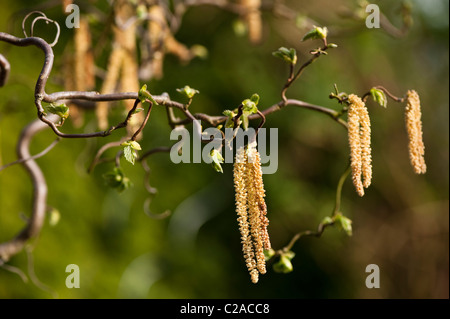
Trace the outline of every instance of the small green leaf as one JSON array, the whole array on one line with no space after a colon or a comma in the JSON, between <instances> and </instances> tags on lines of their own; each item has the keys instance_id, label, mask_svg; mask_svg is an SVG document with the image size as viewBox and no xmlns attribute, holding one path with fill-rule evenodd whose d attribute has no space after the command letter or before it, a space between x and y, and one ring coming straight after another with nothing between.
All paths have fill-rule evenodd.
<instances>
[{"instance_id":1,"label":"small green leaf","mask_svg":"<svg viewBox=\"0 0 450 319\"><path fill-rule=\"evenodd\" d=\"M258 109L257 108L256 103L249 99L247 99L242 102L243 106L243 109L242 109L244 113L249 113L249 115L252 114L257 113Z\"/></svg>"},{"instance_id":2,"label":"small green leaf","mask_svg":"<svg viewBox=\"0 0 450 319\"><path fill-rule=\"evenodd\" d=\"M338 225L345 231L348 236L352 236L352 220L342 215L342 213L338 213L336 216L336 219L335 219Z\"/></svg>"},{"instance_id":3,"label":"small green leaf","mask_svg":"<svg viewBox=\"0 0 450 319\"><path fill-rule=\"evenodd\" d=\"M44 110L49 113L55 114L59 116L62 120L65 120L69 115L69 106L68 108L65 104L61 104L57 105L52 103L51 104L44 106Z\"/></svg>"},{"instance_id":4,"label":"small green leaf","mask_svg":"<svg viewBox=\"0 0 450 319\"><path fill-rule=\"evenodd\" d=\"M131 145L126 145L128 146L125 146L123 151L125 159L133 165L135 164L135 160L137 155L136 154L135 150L133 149Z\"/></svg>"},{"instance_id":5,"label":"small green leaf","mask_svg":"<svg viewBox=\"0 0 450 319\"><path fill-rule=\"evenodd\" d=\"M192 99L194 95L200 93L198 90L192 88L187 85L184 88L176 89L177 91L178 92L186 96L187 98Z\"/></svg>"},{"instance_id":6,"label":"small green leaf","mask_svg":"<svg viewBox=\"0 0 450 319\"><path fill-rule=\"evenodd\" d=\"M158 104L154 99L150 93L147 89L147 85L145 83L141 88L138 93L138 97L142 103L146 102L146 100L150 100L153 104L158 105Z\"/></svg>"},{"instance_id":7,"label":"small green leaf","mask_svg":"<svg viewBox=\"0 0 450 319\"><path fill-rule=\"evenodd\" d=\"M290 259L287 256L283 255L282 254L279 261L273 265L273 270L278 273L288 273L293 271L293 266Z\"/></svg>"},{"instance_id":8,"label":"small green leaf","mask_svg":"<svg viewBox=\"0 0 450 319\"><path fill-rule=\"evenodd\" d=\"M337 48L338 46L338 45L334 43L330 43L326 46L328 46L328 48Z\"/></svg>"},{"instance_id":9,"label":"small green leaf","mask_svg":"<svg viewBox=\"0 0 450 319\"><path fill-rule=\"evenodd\" d=\"M258 112L257 104L259 101L259 95L255 94L249 99L245 99L242 103L243 107L242 110L242 114L241 118L244 130L247 130L249 124L248 119L249 116Z\"/></svg>"},{"instance_id":10,"label":"small green leaf","mask_svg":"<svg viewBox=\"0 0 450 319\"><path fill-rule=\"evenodd\" d=\"M302 39L302 41L305 41L309 39L315 40L313 39L322 39L322 40L326 38L328 33L328 29L325 27L321 27L313 26L315 27L305 34L305 35Z\"/></svg>"},{"instance_id":11,"label":"small green leaf","mask_svg":"<svg viewBox=\"0 0 450 319\"><path fill-rule=\"evenodd\" d=\"M130 141L130 145L132 149L133 148L135 150L142 150L142 149L139 143L135 141Z\"/></svg>"},{"instance_id":12,"label":"small green leaf","mask_svg":"<svg viewBox=\"0 0 450 319\"><path fill-rule=\"evenodd\" d=\"M374 88L373 87L370 91L370 95L371 94L374 101L379 104L383 107L386 108L387 106L387 99L385 93L381 90Z\"/></svg>"},{"instance_id":13,"label":"small green leaf","mask_svg":"<svg viewBox=\"0 0 450 319\"><path fill-rule=\"evenodd\" d=\"M223 173L223 168L222 170L221 163L225 162L221 154L218 150L214 149L212 149L210 153L210 157L212 160L211 165L212 163L213 168L218 172Z\"/></svg>"},{"instance_id":14,"label":"small green leaf","mask_svg":"<svg viewBox=\"0 0 450 319\"><path fill-rule=\"evenodd\" d=\"M297 61L297 59L296 50L292 48L290 49L288 49L284 47L280 47L278 50L273 52L272 55L274 56L282 59L288 63L295 65Z\"/></svg>"},{"instance_id":15,"label":"small green leaf","mask_svg":"<svg viewBox=\"0 0 450 319\"><path fill-rule=\"evenodd\" d=\"M222 114L228 117L225 124L225 128L233 128L234 126L234 118L237 114L234 112L230 110L224 110Z\"/></svg>"}]
</instances>

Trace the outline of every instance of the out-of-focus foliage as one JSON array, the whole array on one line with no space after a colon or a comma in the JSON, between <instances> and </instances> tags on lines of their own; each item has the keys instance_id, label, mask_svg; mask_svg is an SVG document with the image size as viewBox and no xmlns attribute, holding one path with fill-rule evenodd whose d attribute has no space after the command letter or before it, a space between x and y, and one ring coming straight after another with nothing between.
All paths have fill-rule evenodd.
<instances>
[{"instance_id":1,"label":"out-of-focus foliage","mask_svg":"<svg viewBox=\"0 0 450 319\"><path fill-rule=\"evenodd\" d=\"M389 101L386 110L370 99L367 104L371 113L374 175L372 185L361 199L348 180L344 186L341 209L353 222L353 237L348 237L335 226L326 230L321 239L303 237L294 247L293 271L285 274L268 271L256 286L251 283L243 260L235 213L231 164L222 164L223 174L218 174L206 164L172 164L167 153L154 154L149 159L151 184L159 190L149 206L153 215L171 209L171 217L161 220L151 219L144 212L143 205L148 195L144 188L142 167L122 161L123 172L135 185L120 193L106 186L102 176L113 169L112 163L101 164L88 176L86 170L96 151L104 143L118 139L125 132L116 132L110 137L93 140L63 140L48 154L38 160L46 176L49 188L48 204L60 212L60 222L51 227L48 219L39 237L31 243L34 272L39 280L63 298L438 298L448 298L449 246L448 230L449 106L448 2L444 0L412 1L414 25L406 36L396 39L377 29L366 29L363 23L341 18L340 8L356 8L355 1L286 1L287 6L329 28L328 39L339 46L310 66L288 92L288 96L333 108L338 106L328 96L335 82L342 92L361 94L380 84L401 97L409 89L416 89L421 97L428 172L422 176L415 175L409 163L402 106ZM169 56L164 63L164 78L147 83L153 95L168 92L174 100L181 97L175 90L189 85L200 91L190 107L191 111L219 115L226 109L235 109L242 100L255 92L261 97L257 108L263 109L280 100L280 92L289 67L270 53L281 47L296 48L298 63L306 62L309 50L317 48L315 41L300 42L308 28L297 28L294 22L264 14L264 42L256 47L233 32L234 15L209 6L189 9L176 36L183 43L204 45L209 51L207 60L196 59L184 66ZM270 234L274 249L281 248L299 231L315 228L333 209L336 183L347 165L348 151L346 131L322 114L292 107L286 108L267 117L265 126L279 128L279 165L276 174L265 176ZM7 85L0 89L0 164L16 160L15 145L22 128L36 117L33 92L35 82L43 63L43 55L37 48L15 47L0 42L0 51L11 62L11 74ZM46 92L61 90L63 57L74 31L64 27L65 16L61 6L52 7L52 1L22 1L2 0L0 7L0 30L21 36L20 21L30 10L39 9L61 24L61 38L55 48L55 63ZM16 165L0 172L0 242L10 239L25 224L20 216L30 214L31 184L22 167ZM30 282L24 283L19 276L0 267L0 298L48 298L54 295ZM171 144L165 110L155 105L140 144L143 150ZM378 264L381 272L381 289L368 289L365 285L367 264ZM399 14L400 1L378 1L380 8L395 25L401 25ZM65 285L67 264L78 264L81 274L80 289L68 289ZM54 134L49 129L35 137L31 153L38 153L54 140ZM23 252L9 262L28 273L27 253ZM95 115L86 113L87 130L94 130ZM107 13L107 1L87 1ZM93 24L94 35L100 36L102 25ZM107 55L95 62L105 68ZM36 32L47 37L43 23ZM70 115L63 129L71 129Z\"/></svg>"}]
</instances>

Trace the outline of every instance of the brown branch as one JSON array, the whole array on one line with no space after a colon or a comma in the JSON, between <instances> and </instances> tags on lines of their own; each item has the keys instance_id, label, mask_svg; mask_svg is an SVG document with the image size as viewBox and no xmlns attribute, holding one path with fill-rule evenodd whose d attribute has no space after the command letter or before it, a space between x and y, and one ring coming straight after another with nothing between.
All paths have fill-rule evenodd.
<instances>
[{"instance_id":1,"label":"brown branch","mask_svg":"<svg viewBox=\"0 0 450 319\"><path fill-rule=\"evenodd\" d=\"M4 262L8 261L10 257L21 251L28 240L38 235L43 225L45 215L47 198L47 186L45 178L42 171L34 159L31 159L30 148L31 139L37 134L48 126L38 120L35 120L23 129L17 145L17 152L19 159L30 159L23 162L22 164L30 177L32 182L34 191L33 194L31 214L24 229L19 232L17 236L10 240L0 244L0 259ZM51 120L59 120L57 116L52 116Z\"/></svg>"}]
</instances>

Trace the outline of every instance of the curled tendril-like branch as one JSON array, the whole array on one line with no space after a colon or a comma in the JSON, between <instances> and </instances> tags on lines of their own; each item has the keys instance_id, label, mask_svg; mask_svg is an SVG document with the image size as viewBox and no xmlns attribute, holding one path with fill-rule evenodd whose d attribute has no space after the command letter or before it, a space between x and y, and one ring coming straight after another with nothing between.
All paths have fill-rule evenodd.
<instances>
[{"instance_id":1,"label":"curled tendril-like branch","mask_svg":"<svg viewBox=\"0 0 450 319\"><path fill-rule=\"evenodd\" d=\"M39 11L33 11L31 12L30 12L23 18L22 23L22 30L25 37L26 38L28 37L25 26L25 24L27 20L30 16L34 14L38 14L40 17L47 18L47 17L43 12ZM32 31L31 32L32 34Z\"/></svg>"},{"instance_id":2,"label":"curled tendril-like branch","mask_svg":"<svg viewBox=\"0 0 450 319\"><path fill-rule=\"evenodd\" d=\"M144 211L146 215L153 219L162 219L166 218L171 215L171 210L167 210L162 213L158 214L152 213L150 210L150 206L153 196L157 193L157 189L151 186L149 181L150 173L150 169L147 162L141 158L141 163L143 168L145 172L144 183L145 188L148 192L150 196L145 200L143 207ZM158 150L162 151L162 148L158 148L152 153L151 154L158 152L156 150ZM147 151L147 156L151 155Z\"/></svg>"},{"instance_id":3,"label":"curled tendril-like branch","mask_svg":"<svg viewBox=\"0 0 450 319\"><path fill-rule=\"evenodd\" d=\"M11 256L15 255L22 250L28 240L38 235L43 225L45 215L47 198L47 186L45 178L42 171L34 159L30 159L32 157L29 150L31 141L34 136L41 131L48 127L39 120L35 120L23 129L17 147L17 152L19 159L28 159L22 163L30 177L32 182L34 191L33 196L31 214L24 229L14 238L6 242L0 244L0 260L5 262L9 260ZM58 116L52 116L49 120L58 120Z\"/></svg>"}]
</instances>

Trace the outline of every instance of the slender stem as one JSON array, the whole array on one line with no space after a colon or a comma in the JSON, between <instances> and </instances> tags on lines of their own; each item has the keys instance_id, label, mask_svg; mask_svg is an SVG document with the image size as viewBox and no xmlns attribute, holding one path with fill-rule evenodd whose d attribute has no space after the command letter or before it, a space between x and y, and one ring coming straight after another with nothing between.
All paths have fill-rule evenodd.
<instances>
[{"instance_id":1,"label":"slender stem","mask_svg":"<svg viewBox=\"0 0 450 319\"><path fill-rule=\"evenodd\" d=\"M133 135L131 139L133 141L135 141L138 136L143 129L146 125L148 121L152 109L153 103L150 101L148 101L149 103L150 104L147 112L143 122L136 132Z\"/></svg>"},{"instance_id":2,"label":"slender stem","mask_svg":"<svg viewBox=\"0 0 450 319\"><path fill-rule=\"evenodd\" d=\"M291 67L290 75L282 90L281 94L284 102L288 101L287 100L286 93L289 87L301 76L305 69L322 55L324 55L323 54L319 52L314 54L313 55L313 56L301 66L295 75L296 76L292 76L293 69ZM326 42L326 39L324 39L324 45L325 46L320 49L321 52L325 52L328 48L328 46Z\"/></svg>"},{"instance_id":3,"label":"slender stem","mask_svg":"<svg viewBox=\"0 0 450 319\"><path fill-rule=\"evenodd\" d=\"M294 235L287 245L281 249L277 251L277 256L287 252L292 249L293 245L303 236L309 236L320 237L323 233L326 228L330 226L334 225L336 217L340 211L342 193L342 189L345 181L349 175L351 168L349 164L345 171L341 176L338 182L336 190L335 206L332 214L329 221L321 222L318 226L316 231L310 230L306 230L298 233Z\"/></svg>"},{"instance_id":4,"label":"slender stem","mask_svg":"<svg viewBox=\"0 0 450 319\"><path fill-rule=\"evenodd\" d=\"M341 176L338 182L338 183L336 191L335 208L334 207L333 217L335 217L340 211L341 202L342 196L342 190L344 183L346 180L351 171L351 167L350 164L349 164L346 170Z\"/></svg>"},{"instance_id":5,"label":"slender stem","mask_svg":"<svg viewBox=\"0 0 450 319\"><path fill-rule=\"evenodd\" d=\"M374 88L381 90L389 97L396 102L398 102L403 103L405 99L404 97L402 98L398 97L394 95L385 88L386 87L381 86L377 86Z\"/></svg>"},{"instance_id":6,"label":"slender stem","mask_svg":"<svg viewBox=\"0 0 450 319\"><path fill-rule=\"evenodd\" d=\"M52 142L49 146L39 153L28 158L23 158L7 164L0 166L0 171L1 171L13 165L22 163L30 160L34 160L39 158L45 155L52 149L56 146L56 144L62 139L58 138L56 140Z\"/></svg>"}]
</instances>

